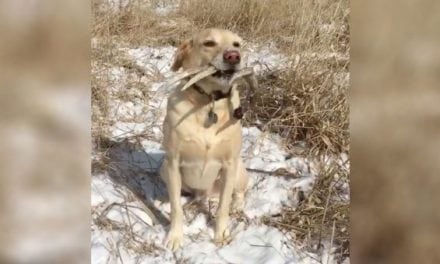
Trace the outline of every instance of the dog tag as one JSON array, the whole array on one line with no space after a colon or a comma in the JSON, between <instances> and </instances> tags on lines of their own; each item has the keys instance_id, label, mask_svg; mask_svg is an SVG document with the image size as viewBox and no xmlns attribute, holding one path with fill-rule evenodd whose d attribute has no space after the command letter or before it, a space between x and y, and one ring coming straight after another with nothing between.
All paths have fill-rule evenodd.
<instances>
[{"instance_id":1,"label":"dog tag","mask_svg":"<svg viewBox=\"0 0 440 264\"><path fill-rule=\"evenodd\" d=\"M233 117L237 119L242 119L243 115L243 111L241 106L237 108L236 108L233 113Z\"/></svg>"},{"instance_id":2,"label":"dog tag","mask_svg":"<svg viewBox=\"0 0 440 264\"><path fill-rule=\"evenodd\" d=\"M213 124L216 123L217 123L218 119L217 114L211 110L208 113L208 119L209 123Z\"/></svg>"}]
</instances>

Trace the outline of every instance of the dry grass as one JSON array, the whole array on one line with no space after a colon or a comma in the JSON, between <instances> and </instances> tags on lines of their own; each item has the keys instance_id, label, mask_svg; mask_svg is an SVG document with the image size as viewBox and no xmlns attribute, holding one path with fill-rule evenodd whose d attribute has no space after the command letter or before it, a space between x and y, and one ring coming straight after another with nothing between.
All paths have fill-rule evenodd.
<instances>
[{"instance_id":1,"label":"dry grass","mask_svg":"<svg viewBox=\"0 0 440 264\"><path fill-rule=\"evenodd\" d=\"M348 152L349 137L348 132L348 116L349 112L347 99L348 83L347 61L338 62L336 58L322 61L318 61L305 58L300 58L297 64L281 71L269 72L259 78L260 89L256 94L247 122L251 123L257 120L261 121L265 128L282 135L286 142L287 147L295 154L304 154L315 156L326 154L337 154L343 152ZM296 147L298 142L305 143L302 153L298 153Z\"/></svg>"},{"instance_id":2,"label":"dry grass","mask_svg":"<svg viewBox=\"0 0 440 264\"><path fill-rule=\"evenodd\" d=\"M280 0L274 1L257 1L253 0L237 1L192 0L182 2L176 10L164 16L159 15L152 9L168 1L148 1L134 0L117 12L102 9L101 1L95 0L93 4L94 16L93 35L104 41L104 46L99 50L94 50L92 54L93 61L106 63L116 55L112 52L112 43L116 38L133 46L170 44L175 45L195 31L208 27L220 27L227 28L239 33L251 44L272 42L293 62L280 72L270 72L265 76L260 76L261 89L256 99L256 107L252 109L249 122L259 120L266 124L269 129L279 132L286 138L289 147L302 140L311 154L348 152L348 105L347 101L348 85L348 43L349 39L348 24L348 1L342 0L312 2L303 0L293 1ZM92 79L94 105L99 105L101 120L105 120L106 112L105 107L106 103L105 92L99 89L109 83L97 85L97 79Z\"/></svg>"},{"instance_id":3,"label":"dry grass","mask_svg":"<svg viewBox=\"0 0 440 264\"><path fill-rule=\"evenodd\" d=\"M302 243L309 251L321 253L324 249L322 241L332 241L333 249L338 262L342 262L345 258L349 256L349 217L350 213L347 199L342 194L348 195L346 190L343 184L348 184L346 177L348 173L348 168L347 164L337 164L333 163L329 166L324 166L320 169L320 173L311 193L306 198L300 190L297 194L299 203L296 208L285 207L282 213L278 216L265 218L263 222L269 225L274 226L291 234L297 243Z\"/></svg>"},{"instance_id":4,"label":"dry grass","mask_svg":"<svg viewBox=\"0 0 440 264\"><path fill-rule=\"evenodd\" d=\"M180 6L177 13L189 18L192 22L200 28L215 27L223 27L239 33L249 41L265 42L269 41L276 43L278 47L283 47L291 52L318 51L345 51L347 47L346 43L347 31L348 1L343 0L323 1L308 1L300 0L296 1L276 0L249 0L237 1L229 0L223 1L207 0L189 0ZM335 26L328 29L331 34L326 34L324 29L319 26L331 24Z\"/></svg>"},{"instance_id":5,"label":"dry grass","mask_svg":"<svg viewBox=\"0 0 440 264\"><path fill-rule=\"evenodd\" d=\"M206 27L218 27L230 29L238 33L250 44L264 45L270 43L284 54L288 61L281 70L269 69L259 77L260 87L254 98L254 106L247 113L244 125L257 124L261 129L278 133L285 139L286 149L293 155L305 155L313 158L325 156L339 157L340 153L349 153L348 117L349 111L347 102L349 79L348 69L349 65L349 6L347 0L296 1L280 0L271 1L265 0L220 1L208 0L169 1L149 1L133 0L126 6L121 6L117 12L102 8L101 0L93 0L93 36L100 39L100 47L93 48L92 63L103 65L111 64L126 67L125 62L119 57L113 43L117 41L134 47L141 46L177 45L194 32ZM334 245L339 246L338 255L341 261L348 253L348 202L336 198L341 192L339 187L341 183L348 183L349 168L337 164L336 160L325 165L311 195L306 198L295 210L286 208L279 219L267 219L268 223L294 233L295 237L313 247L322 240L333 239ZM94 77L92 81L93 131L95 139L105 137L108 127L111 122L108 116L108 96L106 87L113 84L109 79ZM160 16L154 9L165 4L176 4L175 10Z\"/></svg>"}]
</instances>

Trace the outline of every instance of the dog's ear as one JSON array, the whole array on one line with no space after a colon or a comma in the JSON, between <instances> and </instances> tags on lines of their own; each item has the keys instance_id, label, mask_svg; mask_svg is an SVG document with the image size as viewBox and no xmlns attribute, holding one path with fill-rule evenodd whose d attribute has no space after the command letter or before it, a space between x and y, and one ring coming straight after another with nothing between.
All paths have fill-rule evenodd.
<instances>
[{"instance_id":1,"label":"dog's ear","mask_svg":"<svg viewBox=\"0 0 440 264\"><path fill-rule=\"evenodd\" d=\"M171 67L172 72L173 71L176 71L180 69L178 68L181 68L183 64L183 62L187 57L192 47L193 43L194 42L190 39L186 40L178 47L174 57L174 61Z\"/></svg>"}]
</instances>

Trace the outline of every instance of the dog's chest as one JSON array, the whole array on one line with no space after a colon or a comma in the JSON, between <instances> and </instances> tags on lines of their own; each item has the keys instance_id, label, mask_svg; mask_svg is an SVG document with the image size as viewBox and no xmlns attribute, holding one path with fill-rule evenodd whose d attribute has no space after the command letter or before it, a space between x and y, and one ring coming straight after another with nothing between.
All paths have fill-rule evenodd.
<instances>
[{"instance_id":1,"label":"dog's chest","mask_svg":"<svg viewBox=\"0 0 440 264\"><path fill-rule=\"evenodd\" d=\"M218 133L222 123L214 124L208 128L201 125L199 121L190 123L192 123L191 129L185 129L184 135L180 143L180 168L182 175L182 180L187 187L203 190L210 189L214 182L219 177L219 173L222 167L222 160L231 156L232 149L231 144L232 139L228 135L223 132ZM199 112L198 115L193 117L194 118L201 119L206 112Z\"/></svg>"},{"instance_id":2,"label":"dog's chest","mask_svg":"<svg viewBox=\"0 0 440 264\"><path fill-rule=\"evenodd\" d=\"M179 153L179 166L181 173L183 182L189 187L197 189L208 189L218 177L221 169L225 161L235 158L239 155L241 140L241 124L235 120L232 120L229 112L229 107L226 100L220 100L215 102L214 108L210 105L199 106L190 104L188 101L182 101L173 105L174 107L169 113L169 119L173 124L173 138L176 149L171 149L168 151L174 151ZM218 117L217 122L210 124L206 122L208 118L208 114L212 109Z\"/></svg>"},{"instance_id":3,"label":"dog's chest","mask_svg":"<svg viewBox=\"0 0 440 264\"><path fill-rule=\"evenodd\" d=\"M181 147L181 155L187 159L193 160L220 159L229 156L228 153L231 148L230 144L232 139L228 137L221 133L216 133L219 129L207 129L203 127L193 127L190 133L186 132L184 137L182 138Z\"/></svg>"},{"instance_id":4,"label":"dog's chest","mask_svg":"<svg viewBox=\"0 0 440 264\"><path fill-rule=\"evenodd\" d=\"M217 123L210 123L208 118L209 112L213 109L208 105L204 106L185 118L182 123L178 127L178 137L180 140L181 150L183 155L193 159L197 157L205 159L207 158L220 159L227 158L231 155L227 152L231 152L238 147L231 145L235 144L236 145L241 138L241 127L239 122L231 120L227 105L221 105L226 102L217 102L213 110L218 117Z\"/></svg>"}]
</instances>

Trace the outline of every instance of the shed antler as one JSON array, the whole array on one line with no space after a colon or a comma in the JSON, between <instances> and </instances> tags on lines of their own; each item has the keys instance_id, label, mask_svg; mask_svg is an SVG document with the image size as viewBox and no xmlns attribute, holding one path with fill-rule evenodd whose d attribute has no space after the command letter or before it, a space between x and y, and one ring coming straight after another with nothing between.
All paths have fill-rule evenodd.
<instances>
[{"instance_id":1,"label":"shed antler","mask_svg":"<svg viewBox=\"0 0 440 264\"><path fill-rule=\"evenodd\" d=\"M210 66L205 69L200 71L193 77L183 86L182 91L186 89L194 84L200 80L205 78L217 72L217 70L215 67L211 66Z\"/></svg>"}]
</instances>

